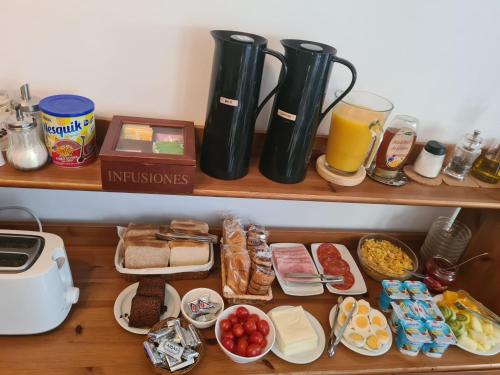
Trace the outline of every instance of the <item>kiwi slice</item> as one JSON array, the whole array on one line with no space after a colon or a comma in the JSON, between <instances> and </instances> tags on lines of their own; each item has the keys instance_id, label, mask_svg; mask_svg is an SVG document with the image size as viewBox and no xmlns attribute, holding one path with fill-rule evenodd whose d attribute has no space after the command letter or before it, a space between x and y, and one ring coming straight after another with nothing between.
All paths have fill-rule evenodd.
<instances>
[{"instance_id":1,"label":"kiwi slice","mask_svg":"<svg viewBox=\"0 0 500 375\"><path fill-rule=\"evenodd\" d=\"M464 332L465 334L465 325L461 322L457 320L453 320L448 323L451 329L455 335L456 337L460 337Z\"/></svg>"},{"instance_id":2,"label":"kiwi slice","mask_svg":"<svg viewBox=\"0 0 500 375\"><path fill-rule=\"evenodd\" d=\"M447 306L441 306L439 307L440 309L442 314L446 321L450 320L450 318L452 315L453 311Z\"/></svg>"},{"instance_id":3,"label":"kiwi slice","mask_svg":"<svg viewBox=\"0 0 500 375\"><path fill-rule=\"evenodd\" d=\"M457 313L456 316L456 321L460 322L465 325L469 324L470 322L470 317L468 315L460 313Z\"/></svg>"}]
</instances>

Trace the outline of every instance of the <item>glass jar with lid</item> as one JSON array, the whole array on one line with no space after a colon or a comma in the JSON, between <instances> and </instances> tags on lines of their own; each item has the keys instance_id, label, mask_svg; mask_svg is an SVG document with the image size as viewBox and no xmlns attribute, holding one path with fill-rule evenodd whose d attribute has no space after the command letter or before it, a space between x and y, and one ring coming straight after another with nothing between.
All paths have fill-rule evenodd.
<instances>
[{"instance_id":1,"label":"glass jar with lid","mask_svg":"<svg viewBox=\"0 0 500 375\"><path fill-rule=\"evenodd\" d=\"M474 162L481 153L481 148L484 140L479 136L481 131L475 129L473 134L466 134L456 146L451 159L448 164L444 169L443 172L450 176L460 180L463 180L469 172Z\"/></svg>"},{"instance_id":2,"label":"glass jar with lid","mask_svg":"<svg viewBox=\"0 0 500 375\"><path fill-rule=\"evenodd\" d=\"M7 127L8 131L9 147L7 153L7 158L14 168L21 170L35 170L40 168L45 165L48 159L48 151L36 132L36 123L31 116L24 116L19 105L16 109L16 117L8 121Z\"/></svg>"}]
</instances>

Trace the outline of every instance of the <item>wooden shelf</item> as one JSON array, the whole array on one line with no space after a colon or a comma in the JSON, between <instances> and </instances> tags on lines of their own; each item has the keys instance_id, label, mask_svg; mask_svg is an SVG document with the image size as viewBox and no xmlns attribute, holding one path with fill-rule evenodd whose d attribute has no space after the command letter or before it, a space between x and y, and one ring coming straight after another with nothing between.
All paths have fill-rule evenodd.
<instances>
[{"instance_id":1,"label":"wooden shelf","mask_svg":"<svg viewBox=\"0 0 500 375\"><path fill-rule=\"evenodd\" d=\"M219 180L212 178L197 170L193 195L200 196L247 198L335 202L432 206L440 206L500 209L500 189L451 187L444 184L438 187L428 187L411 182L405 186L397 188L383 185L366 178L361 185L354 187L336 187L332 189L328 183L318 176L312 165L309 169L306 179L302 183L289 185L272 182L260 174L257 166L258 158L253 158L249 174L242 179L230 181ZM98 159L94 164L78 169L64 169L51 164L38 171L30 172L17 171L8 164L0 168L0 186L10 187L73 190L102 191L100 176L100 163Z\"/></svg>"},{"instance_id":2,"label":"wooden shelf","mask_svg":"<svg viewBox=\"0 0 500 375\"><path fill-rule=\"evenodd\" d=\"M64 226L46 225L44 230L62 236L66 246L75 284L80 290L80 299L62 325L49 333L26 336L0 336L2 373L39 375L46 374L116 374L125 375L153 373L142 348L144 336L131 334L120 327L113 317L113 305L118 294L131 283L117 273L113 265L113 258L117 240L116 229L112 227L90 226ZM220 374L222 369L229 374L296 374L306 372L315 375L338 374L441 373L497 373L500 369L500 359L499 355L487 357L474 355L452 346L441 359L433 359L421 354L414 358L400 354L395 345L381 357L367 357L359 355L340 344L334 359L329 359L325 353L313 363L306 365L289 364L271 353L266 355L266 360L244 365L234 363L222 352L215 340L214 328L201 331L206 343L206 353L199 365L191 374ZM327 335L329 333L328 318L329 312L337 297L326 291L321 295L309 297L294 297L285 295L276 281L273 285L273 300L261 308L266 312L279 305L301 305L318 319ZM301 242L305 243L331 241L343 243L353 252L361 233L335 233L331 231L271 231L271 240L277 242ZM475 267L474 273L457 281L455 288L465 287L476 297L487 304L494 300L498 292L498 285L492 284L490 289L482 287L488 279L487 263L477 262L470 265ZM222 293L218 259L215 268L207 279L168 281L182 296L193 288L204 286ZM376 307L381 285L365 276L369 292L365 298ZM424 238L422 234L398 234L400 238L416 249ZM490 295L490 301L484 300L485 295Z\"/></svg>"}]
</instances>

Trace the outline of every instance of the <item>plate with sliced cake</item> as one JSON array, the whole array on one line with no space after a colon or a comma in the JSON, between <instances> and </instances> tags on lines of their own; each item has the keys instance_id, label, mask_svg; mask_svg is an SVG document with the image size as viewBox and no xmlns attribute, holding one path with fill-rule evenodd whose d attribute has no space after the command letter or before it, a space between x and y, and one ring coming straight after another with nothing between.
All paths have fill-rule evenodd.
<instances>
[{"instance_id":1,"label":"plate with sliced cake","mask_svg":"<svg viewBox=\"0 0 500 375\"><path fill-rule=\"evenodd\" d=\"M368 356L379 356L385 354L390 348L392 344L392 333L388 325L386 317L378 310L371 307L368 301L361 299L356 301L353 297L346 297L341 305L335 329L335 335L339 332L340 328L345 322L350 311L354 308L356 309L350 322L342 337L341 342L344 346L357 353ZM337 305L331 309L329 316L329 321L330 327L332 327Z\"/></svg>"},{"instance_id":2,"label":"plate with sliced cake","mask_svg":"<svg viewBox=\"0 0 500 375\"><path fill-rule=\"evenodd\" d=\"M120 326L130 332L138 334L147 334L150 328L159 321L171 317L178 317L180 312L181 300L177 291L160 277L151 277L141 279L140 281L129 286L122 291L118 296L114 305L114 315L116 320Z\"/></svg>"}]
</instances>

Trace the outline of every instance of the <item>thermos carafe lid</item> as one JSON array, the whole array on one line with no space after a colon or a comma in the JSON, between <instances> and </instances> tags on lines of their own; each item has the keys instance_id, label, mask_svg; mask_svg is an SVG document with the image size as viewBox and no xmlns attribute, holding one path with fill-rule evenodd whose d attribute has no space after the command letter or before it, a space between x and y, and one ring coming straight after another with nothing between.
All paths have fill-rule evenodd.
<instances>
[{"instance_id":1,"label":"thermos carafe lid","mask_svg":"<svg viewBox=\"0 0 500 375\"><path fill-rule=\"evenodd\" d=\"M305 40L291 39L282 39L281 44L285 47L295 49L302 52L336 55L337 51L335 48L329 45L317 42Z\"/></svg>"},{"instance_id":2,"label":"thermos carafe lid","mask_svg":"<svg viewBox=\"0 0 500 375\"><path fill-rule=\"evenodd\" d=\"M227 42L243 45L267 45L267 39L263 37L258 35L245 32L238 31L224 30L213 30L209 33L215 38Z\"/></svg>"}]
</instances>

